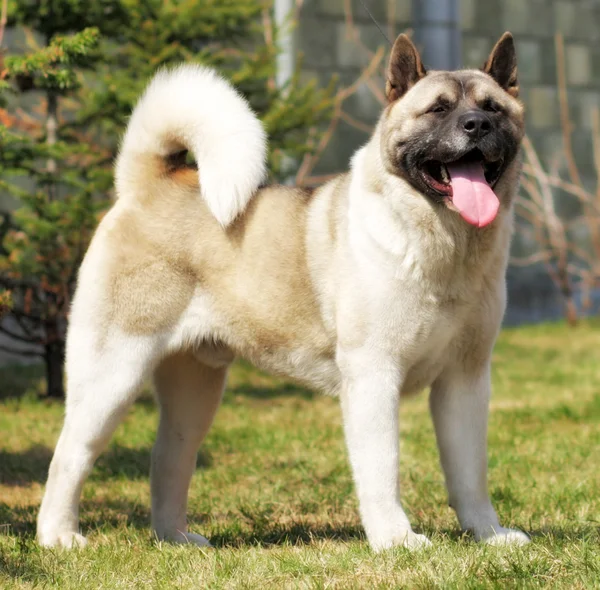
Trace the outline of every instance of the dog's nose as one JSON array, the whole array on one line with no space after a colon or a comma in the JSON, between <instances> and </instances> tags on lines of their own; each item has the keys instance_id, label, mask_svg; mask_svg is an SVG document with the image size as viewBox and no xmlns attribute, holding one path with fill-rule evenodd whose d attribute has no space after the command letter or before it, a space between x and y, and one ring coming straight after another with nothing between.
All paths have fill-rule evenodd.
<instances>
[{"instance_id":1,"label":"dog's nose","mask_svg":"<svg viewBox=\"0 0 600 590\"><path fill-rule=\"evenodd\" d=\"M459 126L470 136L474 138L480 138L486 135L491 131L492 127L491 121L487 115L481 111L476 110L472 110L463 114L459 119Z\"/></svg>"}]
</instances>

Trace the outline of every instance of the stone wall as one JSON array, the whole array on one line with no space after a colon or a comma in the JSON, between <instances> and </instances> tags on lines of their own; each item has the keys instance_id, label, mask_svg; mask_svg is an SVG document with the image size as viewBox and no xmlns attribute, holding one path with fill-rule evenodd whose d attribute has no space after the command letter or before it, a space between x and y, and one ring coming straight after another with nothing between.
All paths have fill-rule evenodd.
<instances>
[{"instance_id":1,"label":"stone wall","mask_svg":"<svg viewBox=\"0 0 600 590\"><path fill-rule=\"evenodd\" d=\"M546 166L555 165L558 172L567 176L561 135L556 66L555 34L559 31L564 36L566 72L571 116L574 127L572 143L575 157L585 183L592 188L596 183L591 136L591 111L600 106L600 0L460 0L463 66L480 67L499 36L507 29L514 34L518 50L521 94L527 109L527 131ZM306 78L315 77L325 85L336 75L341 85L355 81L368 61L366 54L347 34L345 0L304 0L294 46L304 57L303 68ZM509 322L544 318L561 313L552 283L541 268L533 268L511 269L509 276L511 308L507 317ZM367 140L367 134L341 121L316 170L315 174L325 174L344 169L353 151ZM389 37L411 27L412 0L369 0L367 4ZM363 123L372 124L377 118L382 106L365 84L346 103L344 110ZM352 14L361 42L374 51L380 46L389 46L358 0L351 0ZM514 247L525 249L530 246L518 235Z\"/></svg>"}]
</instances>

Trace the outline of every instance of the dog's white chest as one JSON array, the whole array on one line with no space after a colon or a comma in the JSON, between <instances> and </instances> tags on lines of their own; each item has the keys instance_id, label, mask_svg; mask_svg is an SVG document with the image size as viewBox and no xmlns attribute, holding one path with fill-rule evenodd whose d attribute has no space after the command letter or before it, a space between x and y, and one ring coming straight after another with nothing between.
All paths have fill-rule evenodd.
<instances>
[{"instance_id":1,"label":"dog's white chest","mask_svg":"<svg viewBox=\"0 0 600 590\"><path fill-rule=\"evenodd\" d=\"M438 376L451 359L453 343L461 327L461 322L448 308L440 307L439 309L419 321L415 318L415 324L419 329L407 329L398 348L398 354L405 374L401 392L405 394L416 393L429 386Z\"/></svg>"}]
</instances>

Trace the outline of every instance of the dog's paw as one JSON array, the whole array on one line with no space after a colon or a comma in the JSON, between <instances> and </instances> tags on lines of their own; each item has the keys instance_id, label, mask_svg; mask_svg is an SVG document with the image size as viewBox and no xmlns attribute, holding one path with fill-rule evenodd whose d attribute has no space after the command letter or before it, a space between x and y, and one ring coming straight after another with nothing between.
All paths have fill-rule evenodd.
<instances>
[{"instance_id":1,"label":"dog's paw","mask_svg":"<svg viewBox=\"0 0 600 590\"><path fill-rule=\"evenodd\" d=\"M432 542L424 535L415 533L414 532L410 532L405 535L400 545L407 548L411 550L417 550L432 546Z\"/></svg>"},{"instance_id":2,"label":"dog's paw","mask_svg":"<svg viewBox=\"0 0 600 590\"><path fill-rule=\"evenodd\" d=\"M208 539L201 535L192 533L185 533L181 535L186 538L179 543L191 544L195 545L199 547L212 547L212 546Z\"/></svg>"},{"instance_id":3,"label":"dog's paw","mask_svg":"<svg viewBox=\"0 0 600 590\"><path fill-rule=\"evenodd\" d=\"M529 543L531 540L529 536L521 531L516 529L511 529L501 528L485 538L481 539L486 544L497 546L521 546Z\"/></svg>"},{"instance_id":4,"label":"dog's paw","mask_svg":"<svg viewBox=\"0 0 600 590\"><path fill-rule=\"evenodd\" d=\"M201 547L208 548L212 547L211 543L204 536L193 533L177 531L176 533L172 534L157 535L159 539L169 543L182 544L189 544Z\"/></svg>"},{"instance_id":5,"label":"dog's paw","mask_svg":"<svg viewBox=\"0 0 600 590\"><path fill-rule=\"evenodd\" d=\"M424 535L418 534L409 530L407 531L403 531L388 539L375 539L369 542L374 550L374 551L378 552L395 547L403 547L412 551L423 549L432 545L431 541Z\"/></svg>"},{"instance_id":6,"label":"dog's paw","mask_svg":"<svg viewBox=\"0 0 600 590\"><path fill-rule=\"evenodd\" d=\"M39 544L44 547L54 547L68 549L83 548L88 544L87 539L82 535L76 532L64 532L52 535L41 535L39 538Z\"/></svg>"}]
</instances>

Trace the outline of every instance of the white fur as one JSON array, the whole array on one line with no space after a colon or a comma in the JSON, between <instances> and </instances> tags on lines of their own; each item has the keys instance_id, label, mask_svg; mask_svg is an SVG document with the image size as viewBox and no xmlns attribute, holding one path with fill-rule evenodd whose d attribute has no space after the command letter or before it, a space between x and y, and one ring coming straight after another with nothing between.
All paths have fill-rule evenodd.
<instances>
[{"instance_id":1,"label":"white fur","mask_svg":"<svg viewBox=\"0 0 600 590\"><path fill-rule=\"evenodd\" d=\"M146 164L148 155L165 156L185 148L192 152L197 163L202 196L220 225L227 226L243 211L266 175L266 159L267 139L262 125L245 100L229 83L213 70L195 65L184 65L171 70L163 70L156 75L134 109L121 149L116 168L116 187L121 198L136 194L140 187L129 187L128 182L132 168L138 163Z\"/></svg>"},{"instance_id":2,"label":"white fur","mask_svg":"<svg viewBox=\"0 0 600 590\"><path fill-rule=\"evenodd\" d=\"M154 360L155 339L130 336L120 332L112 332L106 347L99 348L95 326L78 322L70 326L67 354L68 377L67 388L69 395L64 424L49 471L47 489L38 519L38 539L42 545L83 546L86 540L78 533L78 507L82 486L96 459L105 446L133 401Z\"/></svg>"},{"instance_id":3,"label":"white fur","mask_svg":"<svg viewBox=\"0 0 600 590\"><path fill-rule=\"evenodd\" d=\"M350 271L335 279L341 283L335 299L339 315L337 361L344 380L341 397L347 446L356 484L362 520L371 545L378 550L400 545L415 549L428 546L429 540L414 532L400 503L398 476L399 450L398 391L413 392L433 383L431 403L450 498L463 528L472 530L476 538L494 543L524 543L529 539L523 533L501 527L488 496L486 476L486 439L489 390L489 355L482 358L481 375L471 376L458 364L454 375L451 343L463 328L466 318L443 300L455 283L463 282L451 265L441 264L446 248L455 253L461 244L452 243L451 233L441 227L427 235L415 225L415 219L426 217L429 203L421 198L410 199L412 189L394 178L388 178L383 200L370 192L364 172L371 154L367 146L353 157L349 198L347 259L342 266ZM356 339L355 326L366 319L370 331L362 338ZM502 315L504 300L500 295L496 307L487 311L495 318ZM486 336L490 351L497 327L493 326ZM405 195L399 210L394 207L400 190Z\"/></svg>"},{"instance_id":4,"label":"white fur","mask_svg":"<svg viewBox=\"0 0 600 590\"><path fill-rule=\"evenodd\" d=\"M43 546L84 547L88 541L78 532L78 506L82 487L97 457L107 444L114 431L137 396L142 383L149 378L166 355L183 348L188 349L196 339L190 332L193 322L195 336L201 339L209 334L215 318L211 314L210 297L196 295L178 324L168 331L147 336L134 336L112 326L107 336L99 320L105 286L101 270L104 262L104 252L95 243L90 247L79 274L79 287L74 300L68 334L66 355L67 377L67 393L65 421L50 468L44 497L38 518L38 540ZM221 398L223 383L211 387L203 373L222 370L231 359L222 362L215 356L206 359L216 367L196 362L193 353L182 360L174 357L173 382L157 384L157 396L162 410L157 440L152 456L152 522L157 539L209 547L209 541L201 535L188 533L185 519L187 492L196 461L196 452L211 423ZM99 232L110 231L113 219L121 208L118 203L107 215Z\"/></svg>"},{"instance_id":5,"label":"white fur","mask_svg":"<svg viewBox=\"0 0 600 590\"><path fill-rule=\"evenodd\" d=\"M528 542L526 534L501 527L488 495L486 477L486 444L491 352L505 306L504 276L511 221L510 210L500 215L493 245L474 253L463 221L453 211L432 210L432 205L405 182L381 169L379 132L353 158L344 224L334 245L329 237L327 213L333 189L326 187L311 201L306 231L307 277L314 287L323 327L322 340L330 339L335 358L299 340L286 347L275 345L256 353L260 366L340 394L346 442L359 500L360 513L370 544L377 550L399 545L417 549L430 543L424 536L414 532L399 499L399 395L431 386L431 408L450 501L463 528L472 530L477 539L496 544ZM224 81L208 70L187 67L157 76L134 113L118 165L117 183L122 197L103 222L83 264L73 308L67 348L68 383L66 421L52 463L38 523L38 537L43 545L73 546L85 542L78 532L78 500L85 477L134 397L142 380L155 370L162 419L152 461L152 522L158 538L206 546L206 538L188 532L185 516L187 494L197 448L208 429L219 402L230 351L205 344L225 341L232 328L225 312L216 313L218 298L228 295L201 283L177 323L163 332L141 337L99 324L106 292L102 270L111 225L132 195L126 172L141 163L145 155L167 155L178 141L196 150L203 194L217 220L226 225L244 208L263 174L264 138L259 124L245 104ZM165 364L169 364L166 381L160 377Z\"/></svg>"},{"instance_id":6,"label":"white fur","mask_svg":"<svg viewBox=\"0 0 600 590\"><path fill-rule=\"evenodd\" d=\"M515 544L520 545L528 542L528 537L520 531L501 527L488 495L486 477L487 466L486 447L488 410L490 394L489 366L484 368L482 374L469 377L458 374L451 375L439 380L433 387L430 399L430 405L443 467L445 471L450 505L455 509L463 529L472 531L476 540L481 540L493 544Z\"/></svg>"}]
</instances>

